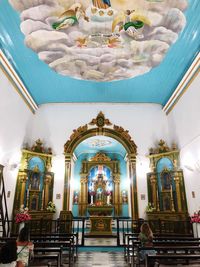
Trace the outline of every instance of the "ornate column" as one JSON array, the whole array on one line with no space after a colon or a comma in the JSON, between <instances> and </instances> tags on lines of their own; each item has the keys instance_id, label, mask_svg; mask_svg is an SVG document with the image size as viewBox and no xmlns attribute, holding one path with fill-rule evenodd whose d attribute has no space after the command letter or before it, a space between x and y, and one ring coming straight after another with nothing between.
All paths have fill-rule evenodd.
<instances>
[{"instance_id":1,"label":"ornate column","mask_svg":"<svg viewBox=\"0 0 200 267\"><path fill-rule=\"evenodd\" d=\"M79 213L81 216L85 216L85 212L87 207L88 202L87 193L87 180L88 182L86 174L81 174L81 185L80 198L79 209Z\"/></svg>"},{"instance_id":2,"label":"ornate column","mask_svg":"<svg viewBox=\"0 0 200 267\"><path fill-rule=\"evenodd\" d=\"M21 188L20 201L20 207L23 203L24 204L25 191L26 185L26 181L28 180L27 173L25 172L20 172L19 175L19 179L21 184Z\"/></svg>"},{"instance_id":3,"label":"ornate column","mask_svg":"<svg viewBox=\"0 0 200 267\"><path fill-rule=\"evenodd\" d=\"M180 182L179 173L177 172L174 173L174 178L176 189L177 200L178 212L181 212L182 210L181 198L180 187Z\"/></svg>"},{"instance_id":4,"label":"ornate column","mask_svg":"<svg viewBox=\"0 0 200 267\"><path fill-rule=\"evenodd\" d=\"M137 189L136 172L136 156L134 155L129 155L128 161L129 167L129 174L130 184L131 202L131 213L133 221L138 219L138 206Z\"/></svg>"},{"instance_id":5,"label":"ornate column","mask_svg":"<svg viewBox=\"0 0 200 267\"><path fill-rule=\"evenodd\" d=\"M115 215L118 216L120 215L120 177L117 175L115 175L114 180L114 203L113 203L115 207Z\"/></svg>"},{"instance_id":6,"label":"ornate column","mask_svg":"<svg viewBox=\"0 0 200 267\"><path fill-rule=\"evenodd\" d=\"M70 196L70 188L71 172L71 167L72 155L70 154L66 154L65 157L65 173L64 184L64 188L63 205L63 210L67 210L67 211L69 210Z\"/></svg>"},{"instance_id":7,"label":"ornate column","mask_svg":"<svg viewBox=\"0 0 200 267\"><path fill-rule=\"evenodd\" d=\"M157 189L156 175L154 174L152 174L150 178L151 188L152 188L151 192L152 190L152 195L153 207L157 209L157 192L156 187Z\"/></svg>"},{"instance_id":8,"label":"ornate column","mask_svg":"<svg viewBox=\"0 0 200 267\"><path fill-rule=\"evenodd\" d=\"M42 203L42 207L45 208L46 208L47 205L49 201L49 185L51 182L51 175L47 174L46 173L44 180L44 188L45 186L44 193L44 203Z\"/></svg>"}]
</instances>

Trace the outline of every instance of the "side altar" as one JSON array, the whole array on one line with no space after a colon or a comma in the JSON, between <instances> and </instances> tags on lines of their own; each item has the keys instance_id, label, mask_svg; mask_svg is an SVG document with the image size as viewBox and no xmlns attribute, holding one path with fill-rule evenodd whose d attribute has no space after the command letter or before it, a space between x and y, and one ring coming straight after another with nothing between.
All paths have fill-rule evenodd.
<instances>
[{"instance_id":1,"label":"side altar","mask_svg":"<svg viewBox=\"0 0 200 267\"><path fill-rule=\"evenodd\" d=\"M91 229L89 234L92 235L111 235L112 233L112 218L113 206L88 206L88 212L90 216Z\"/></svg>"}]
</instances>

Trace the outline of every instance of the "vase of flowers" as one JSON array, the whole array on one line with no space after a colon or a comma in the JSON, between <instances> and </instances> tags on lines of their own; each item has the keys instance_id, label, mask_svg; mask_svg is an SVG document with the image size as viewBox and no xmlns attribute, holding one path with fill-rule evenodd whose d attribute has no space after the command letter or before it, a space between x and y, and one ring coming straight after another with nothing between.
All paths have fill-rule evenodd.
<instances>
[{"instance_id":1,"label":"vase of flowers","mask_svg":"<svg viewBox=\"0 0 200 267\"><path fill-rule=\"evenodd\" d=\"M91 201L90 205L93 205L94 203L94 197L96 194L96 192L94 191L90 191L89 193L91 197Z\"/></svg>"},{"instance_id":2,"label":"vase of flowers","mask_svg":"<svg viewBox=\"0 0 200 267\"><path fill-rule=\"evenodd\" d=\"M156 210L156 209L153 205L153 204L149 202L145 210L147 212L152 212Z\"/></svg>"},{"instance_id":3,"label":"vase of flowers","mask_svg":"<svg viewBox=\"0 0 200 267\"><path fill-rule=\"evenodd\" d=\"M46 208L47 211L55 213L56 212L56 208L55 204L51 201L49 201Z\"/></svg>"},{"instance_id":4,"label":"vase of flowers","mask_svg":"<svg viewBox=\"0 0 200 267\"><path fill-rule=\"evenodd\" d=\"M31 220L31 217L29 213L28 212L28 208L26 207L23 206L25 205L21 205L19 212L20 213L17 213L15 217L15 221L18 225L19 223L19 232L25 225L25 223Z\"/></svg>"}]
</instances>

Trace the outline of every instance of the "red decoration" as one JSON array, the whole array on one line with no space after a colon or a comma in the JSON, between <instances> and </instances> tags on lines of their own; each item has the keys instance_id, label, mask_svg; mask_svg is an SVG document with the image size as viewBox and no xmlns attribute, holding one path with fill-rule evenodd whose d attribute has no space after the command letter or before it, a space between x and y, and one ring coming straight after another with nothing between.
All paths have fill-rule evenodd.
<instances>
[{"instance_id":1,"label":"red decoration","mask_svg":"<svg viewBox=\"0 0 200 267\"><path fill-rule=\"evenodd\" d=\"M22 205L20 209L20 212L16 214L15 220L17 224L18 223L25 222L31 220L31 217L29 213L28 212L28 208L24 208L24 205Z\"/></svg>"}]
</instances>

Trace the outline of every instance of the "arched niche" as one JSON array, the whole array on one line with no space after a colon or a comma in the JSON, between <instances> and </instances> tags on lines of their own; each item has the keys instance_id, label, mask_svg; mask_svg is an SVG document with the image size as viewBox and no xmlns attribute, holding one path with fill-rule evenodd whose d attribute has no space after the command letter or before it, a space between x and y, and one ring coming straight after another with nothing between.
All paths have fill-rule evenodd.
<instances>
[{"instance_id":1,"label":"arched niche","mask_svg":"<svg viewBox=\"0 0 200 267\"><path fill-rule=\"evenodd\" d=\"M111 181L112 180L113 186L112 190L111 191L112 201L112 205L114 208L114 215L116 216L120 216L121 214L121 210L120 187L120 174L119 161L117 160L111 160L109 157L102 153L97 153L95 156L88 160L84 160L82 163L81 180L80 203L79 204L79 215L83 216L86 215L86 211L89 203L91 202L88 199L90 190L89 185L89 175L91 170L95 168L99 168L104 166L109 169L112 174L112 179L109 180ZM102 205L105 205L106 199L103 194L107 192L106 191L108 186L108 181L103 181L103 178L102 181L95 181L93 184L94 189L92 189L96 196L98 195L97 188L99 187L103 188L102 189L101 199ZM97 204L97 198L95 201L96 201Z\"/></svg>"},{"instance_id":2,"label":"arched niche","mask_svg":"<svg viewBox=\"0 0 200 267\"><path fill-rule=\"evenodd\" d=\"M46 209L49 201L52 201L53 197L53 193L54 175L51 171L52 161L52 153L50 148L45 149L42 143L39 138L31 148L27 147L22 150L22 156L16 184L15 199L13 207L13 216L19 211L21 205L28 207L33 219L46 218L44 217L52 218L52 216L48 216Z\"/></svg>"},{"instance_id":3,"label":"arched niche","mask_svg":"<svg viewBox=\"0 0 200 267\"><path fill-rule=\"evenodd\" d=\"M182 220L188 219L187 203L185 189L184 181L183 172L180 168L179 155L179 151L174 143L170 149L163 140L160 140L158 147L154 149L150 149L149 157L150 161L151 173L147 173L148 197L148 202L153 206L154 210L153 212L148 212L148 218L151 219Z\"/></svg>"},{"instance_id":4,"label":"arched niche","mask_svg":"<svg viewBox=\"0 0 200 267\"><path fill-rule=\"evenodd\" d=\"M137 192L136 169L136 159L137 147L126 129L125 131L121 126L113 125L109 120L105 118L104 114L101 111L91 122L74 130L70 138L66 143L64 147L65 161L65 178L64 187L63 210L68 212L70 205L70 193L71 167L73 159L73 153L76 148L81 142L90 137L100 135L110 137L116 140L123 145L127 152L127 156L129 175L130 183L131 201L131 213L133 219L138 219L138 205ZM84 178L87 179L87 174Z\"/></svg>"}]
</instances>

